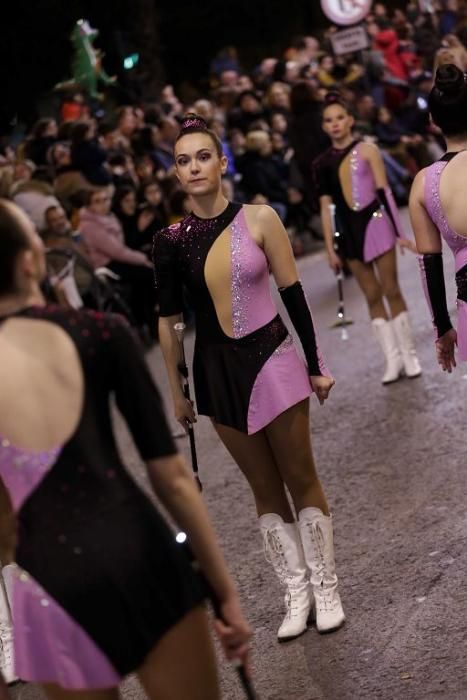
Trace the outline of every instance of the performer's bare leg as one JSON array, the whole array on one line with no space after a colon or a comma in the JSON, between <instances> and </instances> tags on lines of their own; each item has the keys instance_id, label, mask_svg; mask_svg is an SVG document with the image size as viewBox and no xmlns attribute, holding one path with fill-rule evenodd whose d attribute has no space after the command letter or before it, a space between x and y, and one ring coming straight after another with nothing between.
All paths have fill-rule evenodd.
<instances>
[{"instance_id":1,"label":"performer's bare leg","mask_svg":"<svg viewBox=\"0 0 467 700\"><path fill-rule=\"evenodd\" d=\"M143 665L138 672L138 676L150 700L220 700L215 654L211 638L210 627L207 613L204 607L198 607L187 615L165 635L147 657Z\"/></svg>"},{"instance_id":2,"label":"performer's bare leg","mask_svg":"<svg viewBox=\"0 0 467 700\"><path fill-rule=\"evenodd\" d=\"M383 295L387 301L389 306L392 318L396 317L401 313L407 310L406 304L401 292L398 280L396 251L394 247L393 249L375 259L375 263L378 273Z\"/></svg>"},{"instance_id":3,"label":"performer's bare leg","mask_svg":"<svg viewBox=\"0 0 467 700\"><path fill-rule=\"evenodd\" d=\"M388 319L388 315L384 305L383 294L383 290L380 282L377 277L374 269L372 263L365 263L354 259L348 261L349 267L365 297L371 319L379 318Z\"/></svg>"},{"instance_id":4,"label":"performer's bare leg","mask_svg":"<svg viewBox=\"0 0 467 700\"><path fill-rule=\"evenodd\" d=\"M317 474L311 445L309 419L309 398L291 407L280 415L266 427L265 432L281 476L291 495L297 514L305 507L318 507L325 515L329 514L327 502L319 479Z\"/></svg>"},{"instance_id":5,"label":"performer's bare leg","mask_svg":"<svg viewBox=\"0 0 467 700\"><path fill-rule=\"evenodd\" d=\"M248 435L230 427L213 423L218 435L246 478L252 490L255 499L257 512L259 517L267 513L276 513L286 522L293 522L294 518L285 491L283 479L278 469L272 449L264 430L252 435Z\"/></svg>"}]
</instances>

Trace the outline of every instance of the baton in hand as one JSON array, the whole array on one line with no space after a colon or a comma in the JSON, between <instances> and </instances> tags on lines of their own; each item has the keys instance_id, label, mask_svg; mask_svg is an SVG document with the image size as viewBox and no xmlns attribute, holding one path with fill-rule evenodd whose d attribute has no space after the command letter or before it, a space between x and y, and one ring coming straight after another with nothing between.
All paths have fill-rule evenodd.
<instances>
[{"instance_id":1,"label":"baton in hand","mask_svg":"<svg viewBox=\"0 0 467 700\"><path fill-rule=\"evenodd\" d=\"M191 403L191 399L188 369L185 356L184 345L184 335L186 326L182 321L174 325L174 330L176 334L179 345L179 355L180 359L177 365L178 370L182 378L182 385L185 398ZM197 455L193 423L188 422L188 431L193 472L200 491L202 491L202 484L199 477L199 473Z\"/></svg>"},{"instance_id":2,"label":"baton in hand","mask_svg":"<svg viewBox=\"0 0 467 700\"><path fill-rule=\"evenodd\" d=\"M342 268L336 274L338 293L338 301L337 320L330 326L334 328L338 327L342 329L341 336L342 340L348 340L348 333L345 326L353 324L353 320L345 315L344 291L343 282L344 277ZM336 254L339 254L340 233L337 227L335 213L336 208L335 204L330 204L329 207L333 232L333 244Z\"/></svg>"}]
</instances>

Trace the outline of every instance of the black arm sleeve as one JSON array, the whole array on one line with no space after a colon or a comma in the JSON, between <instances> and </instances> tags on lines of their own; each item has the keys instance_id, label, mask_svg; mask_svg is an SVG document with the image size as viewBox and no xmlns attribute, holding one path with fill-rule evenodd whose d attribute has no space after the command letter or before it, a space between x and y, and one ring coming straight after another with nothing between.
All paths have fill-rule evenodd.
<instances>
[{"instance_id":1,"label":"black arm sleeve","mask_svg":"<svg viewBox=\"0 0 467 700\"><path fill-rule=\"evenodd\" d=\"M300 281L297 282L286 288L279 288L280 295L295 329L298 335L303 348L308 367L309 375L314 376L323 375L320 365L316 336L313 322L310 310Z\"/></svg>"},{"instance_id":2,"label":"black arm sleeve","mask_svg":"<svg viewBox=\"0 0 467 700\"><path fill-rule=\"evenodd\" d=\"M154 237L153 244L153 257L155 280L157 302L159 306L159 316L165 317L182 313L183 309L183 286L178 264L177 263L175 245L168 235L168 229L157 231Z\"/></svg>"},{"instance_id":3,"label":"black arm sleeve","mask_svg":"<svg viewBox=\"0 0 467 700\"><path fill-rule=\"evenodd\" d=\"M113 368L112 376L117 405L128 425L135 443L142 458L146 460L172 455L177 453L165 415L159 392L150 373L142 352L130 329L125 322L117 317L113 317L114 321L111 333Z\"/></svg>"},{"instance_id":4,"label":"black arm sleeve","mask_svg":"<svg viewBox=\"0 0 467 700\"><path fill-rule=\"evenodd\" d=\"M441 337L453 327L450 318L447 306L442 253L426 254L419 257L419 261L423 287L428 304L431 312L433 324L438 338Z\"/></svg>"}]
</instances>

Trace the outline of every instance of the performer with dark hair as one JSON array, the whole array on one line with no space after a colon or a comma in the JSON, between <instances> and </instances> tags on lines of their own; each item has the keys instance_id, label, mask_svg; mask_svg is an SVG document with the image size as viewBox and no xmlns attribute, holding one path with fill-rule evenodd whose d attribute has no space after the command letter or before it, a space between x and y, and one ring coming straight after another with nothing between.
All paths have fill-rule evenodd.
<instances>
[{"instance_id":1,"label":"performer with dark hair","mask_svg":"<svg viewBox=\"0 0 467 700\"><path fill-rule=\"evenodd\" d=\"M321 217L330 267L337 273L346 260L366 299L374 333L385 356L386 366L382 382L388 384L398 380L403 373L410 378L418 377L422 372L415 349L407 307L399 286L395 251L396 241L402 250L408 248L415 252L415 245L405 238L395 201L389 187L382 157L377 146L357 140L352 133L354 120L347 107L338 94L330 92L323 109L322 124L333 145L313 162L316 187L320 199ZM335 205L335 227L331 213L331 205Z\"/></svg>"},{"instance_id":2,"label":"performer with dark hair","mask_svg":"<svg viewBox=\"0 0 467 700\"><path fill-rule=\"evenodd\" d=\"M41 683L50 700L70 700L82 691L83 700L118 700L118 686L126 674L136 671L150 699L219 700L215 658L209 634L204 585L161 516L126 471L117 450L110 417L110 395L114 395L147 468L155 492L179 526L188 534L194 554L218 599L223 620L216 624L227 657L248 661L248 641L250 634L196 485L175 448L162 410L160 398L137 344L124 322L117 316L45 306L39 285L46 271L42 244L26 216L11 203L0 202L0 490L4 510L16 514L18 525L17 547L3 515L0 521L0 557L17 561L11 580L16 675L23 680Z\"/></svg>"},{"instance_id":3,"label":"performer with dark hair","mask_svg":"<svg viewBox=\"0 0 467 700\"><path fill-rule=\"evenodd\" d=\"M450 372L456 366L455 349L458 345L459 357L462 361L467 361L467 234L465 185L467 173L467 75L454 64L446 64L437 69L434 86L429 97L429 109L434 123L441 129L447 145L447 152L440 160L417 174L413 184L410 199L410 213L418 250L423 286L432 317L435 333L437 359L443 370ZM452 325L447 306L442 256L442 242L443 238L454 254L457 297L458 328L456 333Z\"/></svg>"},{"instance_id":4,"label":"performer with dark hair","mask_svg":"<svg viewBox=\"0 0 467 700\"><path fill-rule=\"evenodd\" d=\"M309 435L309 397L313 390L322 404L335 384L320 354L312 318L298 274L286 231L274 210L265 205L242 205L227 201L221 190L221 178L228 165L218 139L202 119L192 114L186 117L175 146L176 172L183 188L190 196L194 211L181 222L157 233L154 240L154 261L160 310L159 337L168 372L176 417L185 427L196 420L192 406L183 395L177 366L179 355L174 326L180 320L183 309L182 287L187 286L196 316L196 342L193 369L198 412L211 418L217 433L247 479L254 495L266 553L286 591L287 614L277 634L280 641L303 634L314 606L318 631L337 629L345 620L337 586L334 557L332 519L314 464ZM305 365L272 300L269 281L270 269L305 352ZM293 499L294 514L287 499L286 487Z\"/></svg>"}]
</instances>

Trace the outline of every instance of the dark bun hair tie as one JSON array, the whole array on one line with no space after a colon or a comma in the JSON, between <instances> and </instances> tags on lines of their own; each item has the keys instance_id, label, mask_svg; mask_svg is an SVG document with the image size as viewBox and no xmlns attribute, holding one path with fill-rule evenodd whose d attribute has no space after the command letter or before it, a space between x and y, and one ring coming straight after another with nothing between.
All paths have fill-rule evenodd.
<instances>
[{"instance_id":1,"label":"dark bun hair tie","mask_svg":"<svg viewBox=\"0 0 467 700\"><path fill-rule=\"evenodd\" d=\"M181 132L191 129L204 130L208 130L207 124L203 118L193 113L188 113L184 118L181 124Z\"/></svg>"},{"instance_id":2,"label":"dark bun hair tie","mask_svg":"<svg viewBox=\"0 0 467 700\"><path fill-rule=\"evenodd\" d=\"M466 75L462 70L453 64L441 65L437 70L435 80L435 87L440 97L451 97L460 96L466 86Z\"/></svg>"}]
</instances>

